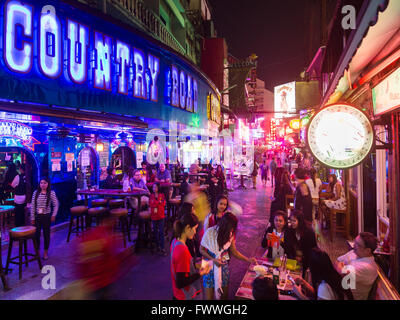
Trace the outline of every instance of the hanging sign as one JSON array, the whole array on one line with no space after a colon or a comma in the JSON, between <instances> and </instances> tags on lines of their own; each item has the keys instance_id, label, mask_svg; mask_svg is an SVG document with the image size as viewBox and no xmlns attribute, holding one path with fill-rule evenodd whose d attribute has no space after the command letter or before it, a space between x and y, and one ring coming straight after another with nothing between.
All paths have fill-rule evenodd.
<instances>
[{"instance_id":1,"label":"hanging sign","mask_svg":"<svg viewBox=\"0 0 400 320\"><path fill-rule=\"evenodd\" d=\"M361 163L369 153L372 147L374 139L374 131L371 123L367 115L357 108L348 104L340 103L327 106L314 115L309 124L307 134L307 143L314 157L324 164L331 168L342 169L354 167Z\"/></svg>"}]
</instances>

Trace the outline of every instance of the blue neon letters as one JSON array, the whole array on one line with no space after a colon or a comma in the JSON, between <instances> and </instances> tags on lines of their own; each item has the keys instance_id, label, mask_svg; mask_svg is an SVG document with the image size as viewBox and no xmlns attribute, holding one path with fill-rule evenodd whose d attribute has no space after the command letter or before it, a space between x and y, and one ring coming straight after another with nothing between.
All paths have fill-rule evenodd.
<instances>
[{"instance_id":1,"label":"blue neon letters","mask_svg":"<svg viewBox=\"0 0 400 320\"><path fill-rule=\"evenodd\" d=\"M56 79L63 73L66 80L76 84L86 84L89 78L92 87L99 89L155 102L159 101L157 84L159 75L161 71L160 59L150 53L146 54L140 49L93 29L89 32L89 27L71 19L67 19L63 25L59 19L53 6L47 4L39 13L38 17L37 32L34 26L34 7L24 2L17 0L8 0L4 6L4 20L3 53L5 65L10 71L18 73L30 73L33 63L37 64L37 69L45 78ZM166 100L167 104L192 112L197 112L198 98L197 82L193 77L174 65L164 66L169 75L166 86L170 86Z\"/></svg>"}]
</instances>

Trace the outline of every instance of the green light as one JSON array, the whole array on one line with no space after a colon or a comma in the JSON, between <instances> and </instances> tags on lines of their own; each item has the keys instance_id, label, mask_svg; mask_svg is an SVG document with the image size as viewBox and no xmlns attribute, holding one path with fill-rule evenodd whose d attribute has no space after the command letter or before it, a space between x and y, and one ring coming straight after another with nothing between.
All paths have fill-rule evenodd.
<instances>
[{"instance_id":1,"label":"green light","mask_svg":"<svg viewBox=\"0 0 400 320\"><path fill-rule=\"evenodd\" d=\"M199 127L200 125L200 119L198 115L197 114L193 114L192 117L191 122L191 126L195 127Z\"/></svg>"}]
</instances>

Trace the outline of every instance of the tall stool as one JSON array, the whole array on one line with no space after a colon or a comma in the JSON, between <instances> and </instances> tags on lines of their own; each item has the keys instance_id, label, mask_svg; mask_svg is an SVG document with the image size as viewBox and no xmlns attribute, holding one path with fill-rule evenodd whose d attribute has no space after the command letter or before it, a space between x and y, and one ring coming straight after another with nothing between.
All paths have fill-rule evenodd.
<instances>
[{"instance_id":1,"label":"tall stool","mask_svg":"<svg viewBox=\"0 0 400 320\"><path fill-rule=\"evenodd\" d=\"M96 226L99 226L104 216L107 211L107 208L103 207L94 207L88 209L88 213L87 218L88 216L87 223L87 227L90 228L94 219L96 222Z\"/></svg>"},{"instance_id":2,"label":"tall stool","mask_svg":"<svg viewBox=\"0 0 400 320\"><path fill-rule=\"evenodd\" d=\"M71 214L69 228L68 236L67 238L67 242L69 242L70 237L71 233L76 233L77 235L84 232L85 226L84 220L86 215L88 211L88 207L84 206L78 206L70 208ZM76 220L76 225L77 226L73 227L74 221L75 218Z\"/></svg>"},{"instance_id":3,"label":"tall stool","mask_svg":"<svg viewBox=\"0 0 400 320\"><path fill-rule=\"evenodd\" d=\"M110 210L110 216L114 218L119 220L121 228L121 231L123 234L124 247L126 248L126 239L128 236L128 240L131 241L130 234L128 227L128 210L124 208L118 208Z\"/></svg>"},{"instance_id":4,"label":"tall stool","mask_svg":"<svg viewBox=\"0 0 400 320\"><path fill-rule=\"evenodd\" d=\"M10 230L9 235L10 236L8 252L6 267L6 273L8 272L10 263L19 265L19 279L23 278L22 277L22 265L25 263L27 267L29 262L36 260L38 261L40 271L42 269L42 265L35 236L36 232L36 227L30 226L25 226L21 227L17 227ZM11 258L13 242L18 240L19 244L19 254L17 257ZM27 240L31 239L33 243L35 254L29 253L27 251ZM25 257L25 261L23 261L23 254ZM31 256L32 258L28 260L28 256Z\"/></svg>"},{"instance_id":5,"label":"tall stool","mask_svg":"<svg viewBox=\"0 0 400 320\"><path fill-rule=\"evenodd\" d=\"M178 211L179 208L181 204L181 197L179 196L176 197L169 200L170 207L170 212L168 213L168 217L166 225L165 232L167 233L170 228L173 224L176 219L177 219Z\"/></svg>"},{"instance_id":6,"label":"tall stool","mask_svg":"<svg viewBox=\"0 0 400 320\"><path fill-rule=\"evenodd\" d=\"M6 273L4 269L3 268L2 260L1 247L2 247L1 242L1 235L0 238L0 277L3 284L3 287L5 291L9 290L10 288L8 286L6 278Z\"/></svg>"},{"instance_id":7,"label":"tall stool","mask_svg":"<svg viewBox=\"0 0 400 320\"><path fill-rule=\"evenodd\" d=\"M143 211L139 212L139 225L136 242L136 252L138 252L142 245L147 247L147 244L152 243L152 238L153 240L151 229L151 211L149 210L145 210L147 211Z\"/></svg>"},{"instance_id":8,"label":"tall stool","mask_svg":"<svg viewBox=\"0 0 400 320\"><path fill-rule=\"evenodd\" d=\"M125 204L124 200L122 199L112 199L111 201L110 199L108 203L110 210L113 209L120 208L124 208Z\"/></svg>"},{"instance_id":9,"label":"tall stool","mask_svg":"<svg viewBox=\"0 0 400 320\"><path fill-rule=\"evenodd\" d=\"M334 235L336 233L344 234L347 240L348 238L349 240L349 234L350 224L349 213L347 209L343 210L330 209L330 240L333 241ZM337 215L343 215L343 224L338 226L337 221Z\"/></svg>"}]
</instances>

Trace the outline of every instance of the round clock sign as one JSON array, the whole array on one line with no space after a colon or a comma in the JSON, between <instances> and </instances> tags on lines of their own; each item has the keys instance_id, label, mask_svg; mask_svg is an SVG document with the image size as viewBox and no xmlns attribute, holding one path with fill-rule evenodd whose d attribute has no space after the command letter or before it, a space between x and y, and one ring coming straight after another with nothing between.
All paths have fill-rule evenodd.
<instances>
[{"instance_id":1,"label":"round clock sign","mask_svg":"<svg viewBox=\"0 0 400 320\"><path fill-rule=\"evenodd\" d=\"M318 160L329 167L339 169L349 168L358 165L369 153L372 147L374 139L374 133L372 124L366 115L361 111L355 107L344 103L339 103L332 105L326 106L313 116L309 124L307 132L307 142L312 153Z\"/></svg>"}]
</instances>

